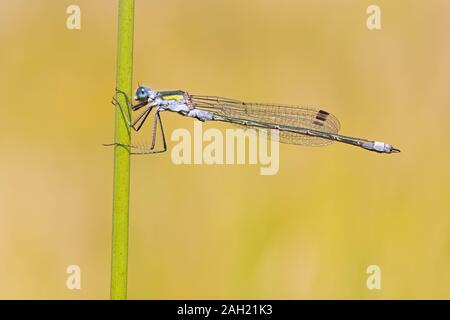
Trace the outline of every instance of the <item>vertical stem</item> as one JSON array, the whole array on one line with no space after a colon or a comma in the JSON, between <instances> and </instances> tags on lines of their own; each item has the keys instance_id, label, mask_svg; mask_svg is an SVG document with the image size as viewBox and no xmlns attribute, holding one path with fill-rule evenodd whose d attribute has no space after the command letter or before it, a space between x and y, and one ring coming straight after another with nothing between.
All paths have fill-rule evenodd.
<instances>
[{"instance_id":1,"label":"vertical stem","mask_svg":"<svg viewBox=\"0 0 450 320\"><path fill-rule=\"evenodd\" d=\"M111 273L111 299L126 299L127 295L128 231L129 196L130 184L130 153L129 148L115 145L114 170L113 215L112 250ZM133 53L134 0L119 0L118 19L118 34L116 87L131 96L132 77ZM115 142L125 145L130 145L130 129L118 108L116 108L115 123ZM122 106L128 106L123 95L118 95L119 102ZM125 112L130 113L127 107Z\"/></svg>"}]
</instances>

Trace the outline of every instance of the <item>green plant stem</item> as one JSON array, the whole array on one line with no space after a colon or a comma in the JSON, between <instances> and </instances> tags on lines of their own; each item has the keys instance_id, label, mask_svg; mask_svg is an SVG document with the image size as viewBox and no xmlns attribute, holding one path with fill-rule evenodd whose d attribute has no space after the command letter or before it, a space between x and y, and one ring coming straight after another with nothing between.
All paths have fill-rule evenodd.
<instances>
[{"instance_id":1,"label":"green plant stem","mask_svg":"<svg viewBox=\"0 0 450 320\"><path fill-rule=\"evenodd\" d=\"M112 251L111 270L111 299L126 299L127 295L128 238L129 191L130 189L130 153L129 148L115 145L114 172L113 213ZM116 78L116 87L131 96L133 56L134 6L134 0L119 0L118 19L117 73ZM115 123L115 142L124 145L130 145L130 129L118 108L116 108ZM119 102L122 106L128 106L122 94L117 96ZM131 113L127 107L125 112Z\"/></svg>"}]
</instances>

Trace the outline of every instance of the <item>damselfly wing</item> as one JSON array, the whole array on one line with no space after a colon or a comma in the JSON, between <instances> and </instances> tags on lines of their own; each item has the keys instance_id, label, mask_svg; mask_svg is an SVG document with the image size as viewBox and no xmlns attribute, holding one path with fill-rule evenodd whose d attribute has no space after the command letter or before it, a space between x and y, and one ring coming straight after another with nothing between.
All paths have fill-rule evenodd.
<instances>
[{"instance_id":1,"label":"damselfly wing","mask_svg":"<svg viewBox=\"0 0 450 320\"><path fill-rule=\"evenodd\" d=\"M231 117L274 124L322 131L327 133L338 134L340 127L339 120L333 115L323 110L297 106L282 105L274 104L250 103L237 100L210 96L203 96L191 95L190 98L195 108ZM332 140L301 134L296 132L280 131L279 136L280 142L292 144L314 146L322 146L330 144L334 141ZM250 126L239 125L243 127L248 127Z\"/></svg>"}]
</instances>

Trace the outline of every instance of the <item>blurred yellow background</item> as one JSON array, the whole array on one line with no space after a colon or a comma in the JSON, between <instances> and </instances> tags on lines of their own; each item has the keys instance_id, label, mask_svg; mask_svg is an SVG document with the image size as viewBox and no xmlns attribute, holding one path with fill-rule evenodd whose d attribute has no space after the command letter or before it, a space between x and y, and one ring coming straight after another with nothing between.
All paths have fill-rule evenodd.
<instances>
[{"instance_id":1,"label":"blurred yellow background","mask_svg":"<svg viewBox=\"0 0 450 320\"><path fill-rule=\"evenodd\" d=\"M274 176L259 176L259 165L173 165L169 154L133 157L130 212L129 299L242 299L306 299L327 298L350 299L450 298L449 138L450 94L450 2L446 0L308 1L281 0L237 1L184 0L136 1L134 79L157 90L182 89L194 94L218 95L252 101L321 106L341 119L341 133L389 142L403 150L399 155L382 155L339 144L321 148L280 145L280 172ZM113 149L100 146L113 140L114 109L110 102L115 86L115 74L117 14L116 1L97 0L51 1L0 1L0 88L1 92L0 141L0 298L53 299L109 298ZM162 114L167 134L177 128L193 129L193 120L170 114ZM366 289L366 267L375 264L382 269L381 291ZM381 6L382 30L368 31L366 9L371 3ZM81 267L81 290L66 289L66 268L73 263ZM67 7L72 3L81 7L81 30L66 29ZM217 124L209 123L203 128L213 128Z\"/></svg>"}]
</instances>

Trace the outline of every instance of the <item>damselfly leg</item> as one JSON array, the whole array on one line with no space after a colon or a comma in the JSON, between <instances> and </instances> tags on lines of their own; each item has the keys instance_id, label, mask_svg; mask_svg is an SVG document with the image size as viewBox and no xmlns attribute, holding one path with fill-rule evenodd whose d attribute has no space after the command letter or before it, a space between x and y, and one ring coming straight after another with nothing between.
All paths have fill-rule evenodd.
<instances>
[{"instance_id":1,"label":"damselfly leg","mask_svg":"<svg viewBox=\"0 0 450 320\"><path fill-rule=\"evenodd\" d=\"M162 153L166 151L167 151L167 144L166 142L165 135L159 111L158 110L155 114L155 119L153 125L153 127L152 142L150 147L134 145L127 146L134 149L138 149L140 151L134 151L130 153L133 154L145 155L149 154ZM158 121L162 136L163 148L160 150L154 150L156 142L157 124Z\"/></svg>"},{"instance_id":2,"label":"damselfly leg","mask_svg":"<svg viewBox=\"0 0 450 320\"><path fill-rule=\"evenodd\" d=\"M154 124L153 125L152 142L150 148L142 145L137 145L133 144L127 145L119 143L105 144L103 145L107 146L118 145L129 148L142 150L144 151L134 151L130 154L143 154L162 153L167 150L167 146L165 136L161 119L158 110L155 114ZM148 105L142 113L133 121L127 116L124 109L116 97L112 97L112 104L120 109L121 113L123 117L127 123L134 131L138 132L142 127L152 110L155 105L150 105L146 102L141 102L133 106L128 96L126 93L116 88L116 93L123 95L127 104L127 109L130 109L134 111L138 110L144 106ZM163 143L163 150L155 150L157 127L157 122L159 122L162 135Z\"/></svg>"},{"instance_id":3,"label":"damselfly leg","mask_svg":"<svg viewBox=\"0 0 450 320\"><path fill-rule=\"evenodd\" d=\"M162 136L163 144L163 150L166 151L167 149L167 145L165 137L165 135L162 122L161 120L159 111L157 111L155 117L159 122ZM153 139L152 142L152 148L150 149L153 149L155 145L155 139ZM156 134L156 129L154 131ZM154 137L156 136L155 134ZM155 121L156 123L156 120Z\"/></svg>"},{"instance_id":4,"label":"damselfly leg","mask_svg":"<svg viewBox=\"0 0 450 320\"><path fill-rule=\"evenodd\" d=\"M130 118L125 111L120 103L116 97L112 97L112 104L119 107L121 113L125 120L132 129L136 131L139 131L151 111L153 107L154 106L149 106L142 112L138 118L132 122L131 122ZM138 110L147 104L148 103L141 103L134 105L132 105L128 96L126 93L118 89L116 89L117 94L122 94L124 97L127 104L127 111L131 110L130 109L134 111ZM144 118L143 119L136 129L136 125L142 118Z\"/></svg>"}]
</instances>

